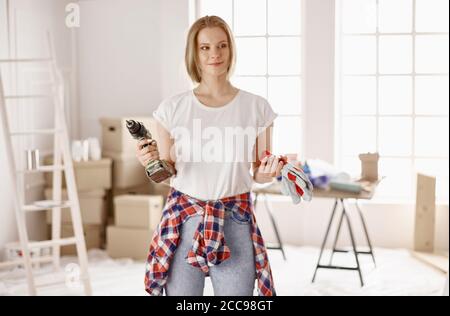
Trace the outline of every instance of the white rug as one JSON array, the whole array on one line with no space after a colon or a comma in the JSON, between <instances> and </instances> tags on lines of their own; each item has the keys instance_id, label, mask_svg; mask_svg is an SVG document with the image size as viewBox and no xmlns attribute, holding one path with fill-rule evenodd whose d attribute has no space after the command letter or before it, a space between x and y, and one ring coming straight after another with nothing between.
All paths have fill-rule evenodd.
<instances>
[{"instance_id":1,"label":"white rug","mask_svg":"<svg viewBox=\"0 0 450 316\"><path fill-rule=\"evenodd\" d=\"M389 295L402 296L417 295L422 296L441 295L445 281L445 275L437 270L411 257L407 250L375 249L377 268L374 267L370 256L360 256L365 286L361 288L357 271L331 270L320 269L317 274L316 281L313 285L311 279L313 275L319 252L317 248L287 246L285 249L288 261L283 260L280 250L269 250L269 256L273 271L277 294L283 296L291 295L296 296L350 295L354 296L371 295ZM115 295L138 296L146 296L143 286L144 262L138 262L127 259L114 260L109 258L105 252L100 250L89 250L90 274L94 295L105 296ZM8 271L0 271L0 295L27 295L27 288L23 270L18 268ZM62 261L62 272L54 273L51 265L46 265L35 271L36 281L40 283L56 280L70 279L72 272L70 263L75 262L73 257L64 257ZM82 288L77 287L78 283L64 283L38 289L38 295L82 295ZM354 266L354 257L350 254L336 254L333 263ZM213 295L212 286L208 278L205 287L204 295ZM328 257L325 253L322 264L327 262Z\"/></svg>"}]
</instances>

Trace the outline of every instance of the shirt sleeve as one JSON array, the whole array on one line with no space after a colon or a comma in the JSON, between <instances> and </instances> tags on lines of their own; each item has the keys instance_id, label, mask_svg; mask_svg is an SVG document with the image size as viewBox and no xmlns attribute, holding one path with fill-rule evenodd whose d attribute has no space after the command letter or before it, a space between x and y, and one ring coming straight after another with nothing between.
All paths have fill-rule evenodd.
<instances>
[{"instance_id":1,"label":"shirt sleeve","mask_svg":"<svg viewBox=\"0 0 450 316\"><path fill-rule=\"evenodd\" d=\"M276 114L267 100L263 98L262 97L259 106L258 117L258 134L259 134L266 130L266 128L270 126L274 121L278 115L277 112Z\"/></svg>"},{"instance_id":2,"label":"shirt sleeve","mask_svg":"<svg viewBox=\"0 0 450 316\"><path fill-rule=\"evenodd\" d=\"M169 132L170 132L172 128L172 124L171 123L173 119L170 104L170 102L164 101L163 101L153 113L153 118L157 121Z\"/></svg>"}]
</instances>

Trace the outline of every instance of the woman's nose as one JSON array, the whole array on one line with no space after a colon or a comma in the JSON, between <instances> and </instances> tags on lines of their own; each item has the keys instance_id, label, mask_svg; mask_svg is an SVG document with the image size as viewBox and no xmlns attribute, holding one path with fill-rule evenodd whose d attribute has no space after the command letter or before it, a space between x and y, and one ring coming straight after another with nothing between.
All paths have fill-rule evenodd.
<instances>
[{"instance_id":1,"label":"woman's nose","mask_svg":"<svg viewBox=\"0 0 450 316\"><path fill-rule=\"evenodd\" d=\"M211 50L211 55L209 56L214 57L219 57L220 55L220 49L216 47L213 47Z\"/></svg>"}]
</instances>

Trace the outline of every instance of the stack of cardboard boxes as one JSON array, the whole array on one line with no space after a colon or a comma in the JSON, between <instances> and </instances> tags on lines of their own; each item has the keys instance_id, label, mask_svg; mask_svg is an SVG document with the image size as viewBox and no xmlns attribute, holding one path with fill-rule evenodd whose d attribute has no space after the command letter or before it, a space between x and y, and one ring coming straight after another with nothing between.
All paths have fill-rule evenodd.
<instances>
[{"instance_id":1,"label":"stack of cardboard boxes","mask_svg":"<svg viewBox=\"0 0 450 316\"><path fill-rule=\"evenodd\" d=\"M126 119L132 119L142 122L149 130L152 135L156 135L155 120L149 117L131 117L127 118L100 118L102 133L102 159L97 161L90 161L74 162L74 168L87 249L96 248L104 248L106 243L106 247L110 256L115 258L126 257L137 259L142 259L146 256L152 235L160 219L169 187L163 184L154 184L147 178L144 168L136 157L136 148L137 140L133 139L126 127ZM72 220L69 209L62 209L62 238L73 236ZM45 174L47 188L45 191L46 199L52 199L52 174ZM66 255L76 254L75 246L66 246L61 248L61 254ZM44 158L44 164L52 165L52 156ZM47 214L47 222L51 224L52 215L50 209ZM63 199L67 199L67 191L63 189ZM65 188L64 173L63 175L63 187ZM49 224L49 235L52 228Z\"/></svg>"},{"instance_id":2,"label":"stack of cardboard boxes","mask_svg":"<svg viewBox=\"0 0 450 316\"><path fill-rule=\"evenodd\" d=\"M121 258L125 257L139 260L144 259L147 255L152 236L161 219L163 206L163 196L159 195L121 195L114 197L115 225L108 226L107 231L107 250L109 255L113 258Z\"/></svg>"},{"instance_id":3,"label":"stack of cardboard boxes","mask_svg":"<svg viewBox=\"0 0 450 316\"><path fill-rule=\"evenodd\" d=\"M111 173L112 161L109 157L96 161L90 161L74 162L74 171L80 205L81 216L83 225L87 249L96 248L102 248L104 245L107 214L107 192L111 187ZM61 236L64 238L74 236L70 209L62 209L61 216ZM46 188L45 193L46 199L52 200L52 174L49 173L45 175ZM76 249L74 245L61 247L61 255L76 255ZM51 237L52 210L47 210L47 222L49 226L48 232ZM62 200L68 199L65 181L63 172L63 181ZM52 164L52 156L49 156L44 159L44 164Z\"/></svg>"},{"instance_id":4,"label":"stack of cardboard boxes","mask_svg":"<svg viewBox=\"0 0 450 316\"><path fill-rule=\"evenodd\" d=\"M131 119L142 122L152 135L156 136L155 121L150 117L129 117L125 118L104 118L100 119L102 130L102 148L103 156L113 159L112 188L109 201L111 206L111 212L108 219L107 238L107 246L108 254L114 258L128 257L135 259L142 259L146 256L151 237L156 226L159 222L164 204L164 198L168 191L167 186L153 184L146 175L145 170L136 157L136 145L138 141L132 138L126 126L126 120Z\"/></svg>"}]
</instances>

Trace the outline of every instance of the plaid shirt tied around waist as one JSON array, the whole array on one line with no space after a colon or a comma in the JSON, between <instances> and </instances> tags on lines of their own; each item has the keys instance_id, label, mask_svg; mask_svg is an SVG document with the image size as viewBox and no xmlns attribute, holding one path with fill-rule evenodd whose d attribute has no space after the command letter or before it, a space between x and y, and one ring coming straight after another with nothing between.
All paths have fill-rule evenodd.
<instances>
[{"instance_id":1,"label":"plaid shirt tied around waist","mask_svg":"<svg viewBox=\"0 0 450 316\"><path fill-rule=\"evenodd\" d=\"M203 218L194 234L192 246L186 257L186 263L199 268L207 275L209 271L209 266L217 265L226 260L232 255L225 241L224 231L225 209L235 212L237 217L249 219L251 227L251 232L254 249L256 275L258 286L258 295L263 296L272 296L276 295L266 249L254 215L250 192L215 200L203 201L187 195L171 187L161 221L153 236L146 264L145 283L145 290L151 295L162 295L165 284L167 280L170 263L180 240L180 227L189 217L200 214Z\"/></svg>"}]
</instances>

